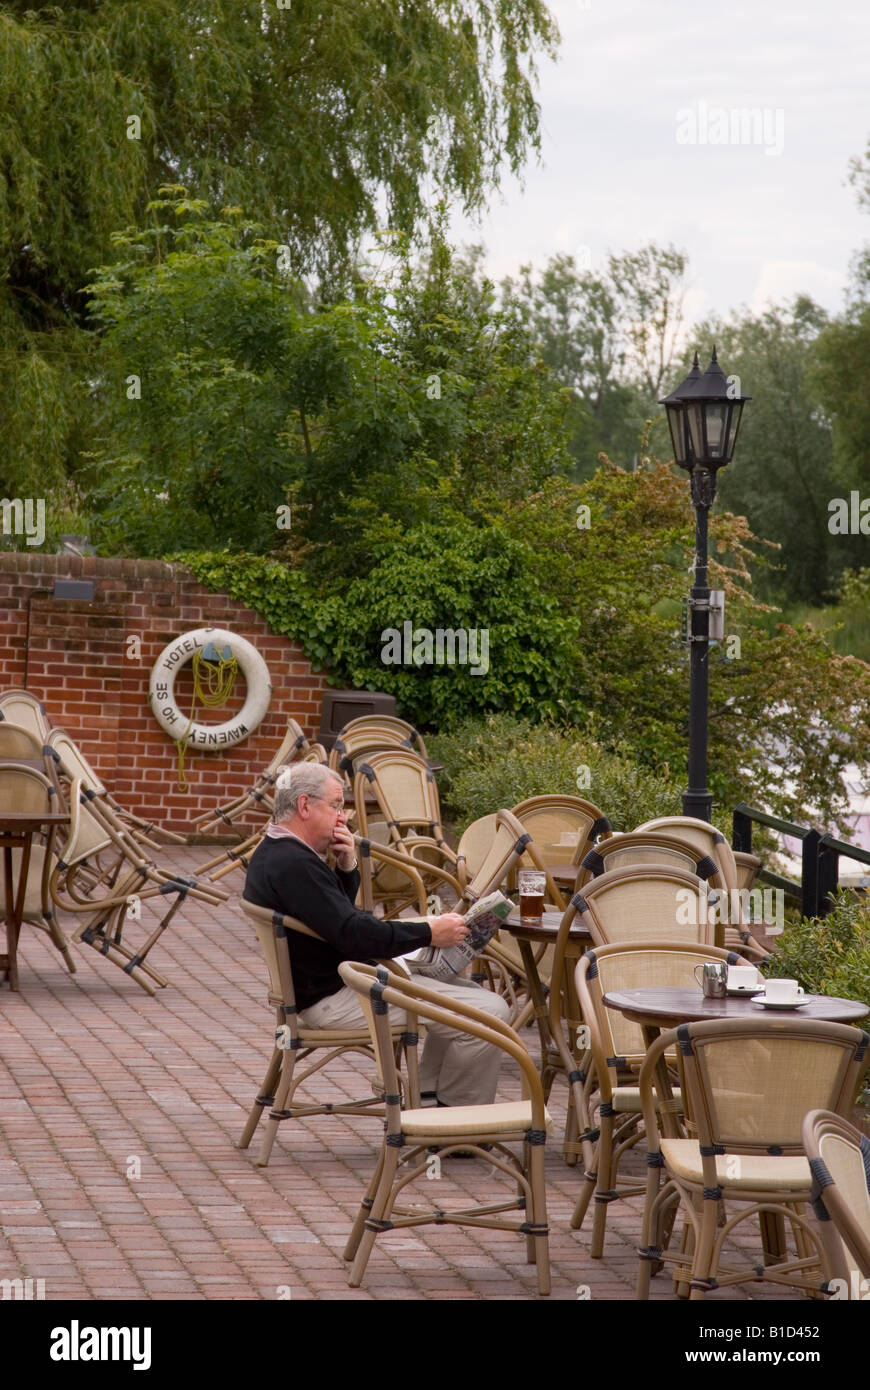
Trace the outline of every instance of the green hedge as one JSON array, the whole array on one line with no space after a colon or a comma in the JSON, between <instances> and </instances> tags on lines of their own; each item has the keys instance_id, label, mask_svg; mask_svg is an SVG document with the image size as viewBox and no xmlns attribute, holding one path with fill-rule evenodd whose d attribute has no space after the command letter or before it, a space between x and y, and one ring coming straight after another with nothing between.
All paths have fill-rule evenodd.
<instances>
[{"instance_id":1,"label":"green hedge","mask_svg":"<svg viewBox=\"0 0 870 1390\"><path fill-rule=\"evenodd\" d=\"M787 926L777 943L773 957L764 970L765 975L797 979L807 992L859 1000L870 1006L870 903L857 899L845 889L837 895L837 906L824 919L804 918Z\"/></svg>"},{"instance_id":2,"label":"green hedge","mask_svg":"<svg viewBox=\"0 0 870 1390\"><path fill-rule=\"evenodd\" d=\"M640 767L622 751L609 751L575 731L501 714L464 722L453 731L427 741L430 753L445 765L439 780L443 807L454 818L460 831L475 819L503 807L510 807L530 796L549 793L582 796L598 805L617 830L629 831L641 822L657 816L680 814L680 791L668 772L657 773Z\"/></svg>"}]
</instances>

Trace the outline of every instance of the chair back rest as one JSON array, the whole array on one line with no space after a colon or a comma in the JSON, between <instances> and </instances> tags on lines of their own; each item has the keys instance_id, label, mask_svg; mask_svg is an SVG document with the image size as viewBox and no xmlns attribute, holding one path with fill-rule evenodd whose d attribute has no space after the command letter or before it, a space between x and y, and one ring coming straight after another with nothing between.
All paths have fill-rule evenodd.
<instances>
[{"instance_id":1,"label":"chair back rest","mask_svg":"<svg viewBox=\"0 0 870 1390\"><path fill-rule=\"evenodd\" d=\"M538 848L530 835L510 810L502 809L496 813L495 832L489 847L476 873L465 889L464 898L471 902L502 887L514 867L537 868L546 874L545 898L560 910L564 909L563 895L547 870Z\"/></svg>"},{"instance_id":2,"label":"chair back rest","mask_svg":"<svg viewBox=\"0 0 870 1390\"><path fill-rule=\"evenodd\" d=\"M355 757L364 746L372 751L396 747L403 747L415 752L426 761L429 757L422 736L410 723L394 716L365 715L351 720L339 731L334 748L343 745L339 756Z\"/></svg>"},{"instance_id":3,"label":"chair back rest","mask_svg":"<svg viewBox=\"0 0 870 1390\"><path fill-rule=\"evenodd\" d=\"M583 1017L598 1033L603 1059L623 1059L629 1064L642 1062L646 1049L641 1025L627 1019L620 1011L605 1007L602 1002L604 994L648 987L696 988L695 966L716 960L735 965L741 960L736 954L714 946L652 941L648 943L625 942L597 947L582 957L575 969L575 979Z\"/></svg>"},{"instance_id":4,"label":"chair back rest","mask_svg":"<svg viewBox=\"0 0 870 1390\"><path fill-rule=\"evenodd\" d=\"M0 766L0 811L36 814L53 814L62 809L56 790L44 773L29 767L8 764Z\"/></svg>"},{"instance_id":5,"label":"chair back rest","mask_svg":"<svg viewBox=\"0 0 870 1390\"><path fill-rule=\"evenodd\" d=\"M735 863L736 879L738 889L751 892L756 882L761 866L761 860L754 854L731 850Z\"/></svg>"},{"instance_id":6,"label":"chair back rest","mask_svg":"<svg viewBox=\"0 0 870 1390\"><path fill-rule=\"evenodd\" d=\"M674 834L701 849L717 863L722 880L721 887L729 891L738 887L736 867L732 850L725 836L712 825L698 818L679 816L655 818L635 828L638 832L660 830Z\"/></svg>"},{"instance_id":7,"label":"chair back rest","mask_svg":"<svg viewBox=\"0 0 870 1390\"><path fill-rule=\"evenodd\" d=\"M45 743L51 726L45 707L30 691L16 689L12 689L0 694L0 720L5 720L29 731L38 739L41 747Z\"/></svg>"},{"instance_id":8,"label":"chair back rest","mask_svg":"<svg viewBox=\"0 0 870 1390\"><path fill-rule=\"evenodd\" d=\"M492 813L481 817L471 823L462 834L457 849L457 859L464 864L466 878L471 881L479 871L489 852L496 834L496 814Z\"/></svg>"},{"instance_id":9,"label":"chair back rest","mask_svg":"<svg viewBox=\"0 0 870 1390\"><path fill-rule=\"evenodd\" d=\"M41 762L44 760L43 743L28 729L3 720L0 724L0 760L11 759L27 759Z\"/></svg>"},{"instance_id":10,"label":"chair back rest","mask_svg":"<svg viewBox=\"0 0 870 1390\"><path fill-rule=\"evenodd\" d=\"M59 854L63 867L71 867L107 849L113 842L105 826L93 813L90 808L94 794L81 778L75 776L71 781L68 796L70 823L66 841Z\"/></svg>"},{"instance_id":11,"label":"chair back rest","mask_svg":"<svg viewBox=\"0 0 870 1390\"><path fill-rule=\"evenodd\" d=\"M654 831L637 831L624 834L615 834L589 850L582 862L581 886L608 871L636 864L658 864L680 868L707 880L715 880L719 872L718 863L696 844L673 834Z\"/></svg>"},{"instance_id":12,"label":"chair back rest","mask_svg":"<svg viewBox=\"0 0 870 1390\"><path fill-rule=\"evenodd\" d=\"M51 748L58 759L64 775L71 781L76 778L80 779L84 787L98 796L104 796L107 790L98 775L66 730L62 728L52 728L45 743Z\"/></svg>"},{"instance_id":13,"label":"chair back rest","mask_svg":"<svg viewBox=\"0 0 870 1390\"><path fill-rule=\"evenodd\" d=\"M832 1221L842 1242L842 1275L847 1279L850 1296L855 1297L851 1290L870 1275L870 1139L844 1118L827 1110L814 1110L805 1116L802 1128L804 1146L814 1178L814 1210L819 1221Z\"/></svg>"},{"instance_id":14,"label":"chair back rest","mask_svg":"<svg viewBox=\"0 0 870 1390\"><path fill-rule=\"evenodd\" d=\"M597 806L582 798L564 795L542 795L526 799L512 808L512 813L531 835L548 862L555 864L579 864L583 856L598 839L611 833L610 822ZM567 846L561 843L562 838L572 836L572 843Z\"/></svg>"},{"instance_id":15,"label":"chair back rest","mask_svg":"<svg viewBox=\"0 0 870 1390\"><path fill-rule=\"evenodd\" d=\"M641 864L606 872L586 885L573 896L571 905L587 926L596 945L627 941L672 941L710 945L714 944L714 923L710 921L707 886L698 876L678 868L654 864Z\"/></svg>"},{"instance_id":16,"label":"chair back rest","mask_svg":"<svg viewBox=\"0 0 870 1390\"><path fill-rule=\"evenodd\" d=\"M440 809L434 778L425 760L408 750L396 748L377 752L358 765L354 785L358 823L362 828L365 815L365 789L373 793L396 841L401 840L403 830L414 828L422 834L441 835Z\"/></svg>"},{"instance_id":17,"label":"chair back rest","mask_svg":"<svg viewBox=\"0 0 870 1390\"><path fill-rule=\"evenodd\" d=\"M701 1146L725 1145L725 1151L802 1154L802 1124L808 1109L826 1109L846 1115L852 1107L860 1079L870 1061L870 1037L859 1028L791 1015L773 1019L730 1019L683 1024L676 1030L693 1116Z\"/></svg>"},{"instance_id":18,"label":"chair back rest","mask_svg":"<svg viewBox=\"0 0 870 1390\"><path fill-rule=\"evenodd\" d=\"M328 756L324 747L319 743L312 743L299 758L298 761L303 762L314 762L325 765L328 764Z\"/></svg>"},{"instance_id":19,"label":"chair back rest","mask_svg":"<svg viewBox=\"0 0 870 1390\"><path fill-rule=\"evenodd\" d=\"M242 910L254 927L263 953L269 976L270 1002L295 1010L296 1003L289 946L289 933L293 931L321 940L317 933L298 920L283 915L276 911L256 905L242 897L241 902ZM296 1012L286 1014L286 1020L292 1030L298 1027Z\"/></svg>"},{"instance_id":20,"label":"chair back rest","mask_svg":"<svg viewBox=\"0 0 870 1390\"><path fill-rule=\"evenodd\" d=\"M307 751L310 745L301 727L295 719L288 717L287 726L278 749L270 760L262 775L266 777L273 777L281 765L293 762L303 752Z\"/></svg>"}]
</instances>

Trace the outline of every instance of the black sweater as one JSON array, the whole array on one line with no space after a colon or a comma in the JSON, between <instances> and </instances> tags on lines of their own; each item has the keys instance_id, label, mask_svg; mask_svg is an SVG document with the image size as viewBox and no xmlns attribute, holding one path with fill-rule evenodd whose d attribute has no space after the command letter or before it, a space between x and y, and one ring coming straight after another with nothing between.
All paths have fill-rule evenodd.
<instances>
[{"instance_id":1,"label":"black sweater","mask_svg":"<svg viewBox=\"0 0 870 1390\"><path fill-rule=\"evenodd\" d=\"M298 839L265 837L250 860L243 896L250 902L297 919L322 936L323 942L290 931L289 942L297 1006L301 1011L344 987L337 968L341 961L368 961L372 958L391 958L432 943L429 924L384 921L353 906L360 879L357 869L347 873L331 869L314 851Z\"/></svg>"}]
</instances>

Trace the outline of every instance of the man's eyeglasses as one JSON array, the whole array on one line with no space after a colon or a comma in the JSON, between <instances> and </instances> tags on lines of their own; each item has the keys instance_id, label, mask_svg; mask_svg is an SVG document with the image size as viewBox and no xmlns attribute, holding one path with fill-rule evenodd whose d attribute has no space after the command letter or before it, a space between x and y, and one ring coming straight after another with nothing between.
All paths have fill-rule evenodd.
<instances>
[{"instance_id":1,"label":"man's eyeglasses","mask_svg":"<svg viewBox=\"0 0 870 1390\"><path fill-rule=\"evenodd\" d=\"M341 803L329 802L323 797L313 796L309 796L309 801L325 801L329 809L335 812L343 812L345 808L343 800Z\"/></svg>"}]
</instances>

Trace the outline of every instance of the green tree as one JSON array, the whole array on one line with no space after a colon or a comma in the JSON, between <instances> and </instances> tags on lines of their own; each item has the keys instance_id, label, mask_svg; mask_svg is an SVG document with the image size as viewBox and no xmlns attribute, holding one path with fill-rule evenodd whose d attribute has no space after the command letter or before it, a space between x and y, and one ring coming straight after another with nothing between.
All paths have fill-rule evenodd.
<instances>
[{"instance_id":1,"label":"green tree","mask_svg":"<svg viewBox=\"0 0 870 1390\"><path fill-rule=\"evenodd\" d=\"M283 549L327 580L364 574L378 561L379 548L436 511L485 521L505 498L520 496L566 466L563 393L547 389L549 376L515 317L495 308L493 289L469 264L455 263L437 225L426 260L413 267L400 243L388 261L394 272L372 283L359 283L354 297L316 306L278 266L278 247L237 214L210 221L202 203L171 196L157 202L160 228L114 238L118 258L89 286L103 346L95 389L100 416L99 441L86 481L102 547L148 554L181 548ZM276 529L276 508L291 505L292 532Z\"/></svg>"},{"instance_id":2,"label":"green tree","mask_svg":"<svg viewBox=\"0 0 870 1390\"><path fill-rule=\"evenodd\" d=\"M647 766L685 775L688 734L688 655L679 637L681 601L689 589L694 536L687 480L669 465L657 464L628 473L608 464L580 487L557 478L506 514L505 526L533 551L532 570L542 588L557 601L559 614L576 625L571 665L563 670L563 696L569 717L585 708L587 732L611 747L629 745ZM720 513L711 518L711 585L726 590L726 641L710 648L709 783L719 805L728 807L743 799L799 820L842 813L845 802L838 774L850 763L870 761L870 667L855 659L835 655L816 631L782 626L770 637L763 608L753 596L752 575L757 547L745 518Z\"/></svg>"},{"instance_id":3,"label":"green tree","mask_svg":"<svg viewBox=\"0 0 870 1390\"><path fill-rule=\"evenodd\" d=\"M671 246L664 248L652 243L635 253L610 254L601 273L581 268L573 255L555 255L537 276L530 265L521 267L519 281L503 281L504 298L534 334L541 356L559 383L573 392L571 451L577 461L576 476L591 477L601 451L627 465L637 451L646 420L659 414L657 402L673 366L683 318L684 279L688 258Z\"/></svg>"},{"instance_id":4,"label":"green tree","mask_svg":"<svg viewBox=\"0 0 870 1390\"><path fill-rule=\"evenodd\" d=\"M0 5L0 195L0 356L5 384L0 409L5 449L4 488L62 492L89 431L89 366L80 336L86 302L81 290L90 268L106 259L112 230L138 223L161 184L176 183L220 206L242 205L283 246L294 269L329 275L347 263L362 233L382 220L384 206L392 226L411 234L425 209L430 182L469 209L479 207L505 164L515 173L540 140L534 89L536 56L555 53L558 31L542 0L341 0L325 5L319 0L207 0L192 6L157 0L70 0L59 6L9 0Z\"/></svg>"},{"instance_id":5,"label":"green tree","mask_svg":"<svg viewBox=\"0 0 870 1390\"><path fill-rule=\"evenodd\" d=\"M753 397L744 410L733 463L719 473L720 507L746 515L753 533L777 544L780 553L758 575L759 592L782 603L819 602L833 591L838 559L828 528L828 501L836 492L830 422L814 380L813 367L817 338L826 321L824 310L801 295L792 302L727 322L714 318L692 330L694 339L706 353L713 342L726 372L738 379L743 392Z\"/></svg>"}]
</instances>

